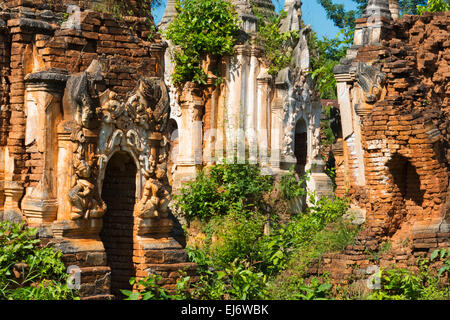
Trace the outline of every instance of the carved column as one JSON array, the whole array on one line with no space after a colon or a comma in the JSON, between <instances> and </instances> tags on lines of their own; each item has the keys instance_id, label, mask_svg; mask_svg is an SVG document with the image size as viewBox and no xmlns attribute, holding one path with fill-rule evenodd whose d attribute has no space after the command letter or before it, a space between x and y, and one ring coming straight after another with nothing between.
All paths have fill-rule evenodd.
<instances>
[{"instance_id":1,"label":"carved column","mask_svg":"<svg viewBox=\"0 0 450 320\"><path fill-rule=\"evenodd\" d=\"M23 183L18 181L12 181L8 180L4 182L4 195L3 216L3 220L13 221L18 222L23 220L21 211L19 207L19 202L23 194L24 190Z\"/></svg>"},{"instance_id":2,"label":"carved column","mask_svg":"<svg viewBox=\"0 0 450 320\"><path fill-rule=\"evenodd\" d=\"M262 70L257 79L257 125L256 123L257 133L258 148L259 160L261 166L267 166L269 158L268 157L270 133L270 112L269 108L270 92L270 83L272 78L267 72L267 70Z\"/></svg>"},{"instance_id":3,"label":"carved column","mask_svg":"<svg viewBox=\"0 0 450 320\"><path fill-rule=\"evenodd\" d=\"M270 162L271 168L275 170L275 171L279 171L280 167L281 157L282 139L283 131L283 105L280 103L274 103L271 107L271 119L270 136L271 140L270 147Z\"/></svg>"},{"instance_id":4,"label":"carved column","mask_svg":"<svg viewBox=\"0 0 450 320\"><path fill-rule=\"evenodd\" d=\"M54 71L46 71L30 74L25 77L26 84L25 103L27 118L25 144L28 145L35 143L38 151L42 156L42 174L41 178L36 186L27 188L26 194L22 202L22 208L27 220L30 225L38 225L42 223L48 223L55 220L58 206L57 199L57 173L55 169L57 168L57 139L56 124L61 118L61 100L67 75Z\"/></svg>"},{"instance_id":5,"label":"carved column","mask_svg":"<svg viewBox=\"0 0 450 320\"><path fill-rule=\"evenodd\" d=\"M195 177L196 173L196 165L202 164L202 124L203 108L204 104L201 92L195 83L187 83L183 89L180 99L181 114L181 118L183 130L179 138L179 146L177 164L177 175L181 181L186 181Z\"/></svg>"},{"instance_id":6,"label":"carved column","mask_svg":"<svg viewBox=\"0 0 450 320\"><path fill-rule=\"evenodd\" d=\"M244 45L239 45L235 47L235 57L231 60L231 64L229 68L229 95L227 101L227 112L226 119L227 123L226 138L226 147L227 153L226 158L229 163L233 163L236 156L240 162L245 160L245 140L244 129L245 109L247 106L247 96L246 98L247 89L248 63L247 63L250 53L249 48Z\"/></svg>"},{"instance_id":7,"label":"carved column","mask_svg":"<svg viewBox=\"0 0 450 320\"><path fill-rule=\"evenodd\" d=\"M257 136L256 132L257 110L257 79L259 70L259 63L258 59L261 54L261 48L257 47L252 47L250 54L250 62L249 73L247 79L247 85L246 92L247 96L245 124L245 136L246 136L249 154L249 162L253 164L257 164Z\"/></svg>"},{"instance_id":8,"label":"carved column","mask_svg":"<svg viewBox=\"0 0 450 320\"><path fill-rule=\"evenodd\" d=\"M399 5L398 0L389 0L389 9L391 14L391 18L394 19L398 19L399 17Z\"/></svg>"},{"instance_id":9,"label":"carved column","mask_svg":"<svg viewBox=\"0 0 450 320\"><path fill-rule=\"evenodd\" d=\"M70 121L62 121L58 127L58 159L57 170L58 174L57 179L58 191L57 198L61 200L58 207L57 220L70 220L71 206L67 196L72 186L72 178L74 174L73 169L73 160L71 135L72 133Z\"/></svg>"}]
</instances>

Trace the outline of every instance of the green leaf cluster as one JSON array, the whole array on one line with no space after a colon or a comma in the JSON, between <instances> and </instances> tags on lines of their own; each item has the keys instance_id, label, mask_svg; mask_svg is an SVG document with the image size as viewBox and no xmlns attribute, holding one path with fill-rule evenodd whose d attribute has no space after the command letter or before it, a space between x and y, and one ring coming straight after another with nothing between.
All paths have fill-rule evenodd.
<instances>
[{"instance_id":1,"label":"green leaf cluster","mask_svg":"<svg viewBox=\"0 0 450 320\"><path fill-rule=\"evenodd\" d=\"M309 180L309 176L312 171L307 171L305 175L300 178L295 172L293 167L291 167L288 174L281 175L280 184L280 188L281 194L285 200L289 200L293 199L297 197L305 197L307 194L305 182Z\"/></svg>"},{"instance_id":2,"label":"green leaf cluster","mask_svg":"<svg viewBox=\"0 0 450 320\"><path fill-rule=\"evenodd\" d=\"M450 4L449 0L428 0L427 4L422 6L418 5L416 6L417 14L421 15L425 12L441 12L450 11Z\"/></svg>"},{"instance_id":3,"label":"green leaf cluster","mask_svg":"<svg viewBox=\"0 0 450 320\"><path fill-rule=\"evenodd\" d=\"M271 177L261 175L259 167L255 165L243 164L229 164L225 163L211 168L208 173L205 171L200 172L194 181L188 183L185 187L181 189L178 195L174 195L175 206L188 221L195 219L205 221L215 216L224 216L233 211L249 211L260 210L262 203L264 193L272 189Z\"/></svg>"},{"instance_id":4,"label":"green leaf cluster","mask_svg":"<svg viewBox=\"0 0 450 320\"><path fill-rule=\"evenodd\" d=\"M258 19L256 39L255 38L257 44L263 47L265 57L269 67L268 74L275 75L281 70L289 66L292 60L292 53L295 42L298 40L299 36L298 31L294 31L280 32L280 26L282 21L287 15L286 11L281 11L279 15L275 15L270 17L264 17L260 14L256 12L255 13Z\"/></svg>"},{"instance_id":5,"label":"green leaf cluster","mask_svg":"<svg viewBox=\"0 0 450 320\"><path fill-rule=\"evenodd\" d=\"M369 295L367 299L372 300L450 300L450 289L447 283L443 282L444 277L441 277L443 273L448 273L450 249L442 249L434 251L429 259L421 259L418 263L419 272L414 272L400 268L380 269L381 288ZM437 275L431 270L430 265L431 262L440 256L440 260L444 260L444 265L439 271Z\"/></svg>"},{"instance_id":6,"label":"green leaf cluster","mask_svg":"<svg viewBox=\"0 0 450 320\"><path fill-rule=\"evenodd\" d=\"M175 292L171 293L166 289L161 286L162 276L158 274L150 274L148 277L138 280L134 277L129 280L130 285L136 285L139 289L134 291L130 290L121 290L121 292L126 298L123 300L181 300L190 299L191 295L189 289L190 277L185 275L181 275L177 280L175 288Z\"/></svg>"},{"instance_id":7,"label":"green leaf cluster","mask_svg":"<svg viewBox=\"0 0 450 320\"><path fill-rule=\"evenodd\" d=\"M224 0L177 0L176 7L178 14L170 24L165 32L165 36L177 47L172 53L172 58L175 64L175 70L172 76L172 80L174 84L180 84L190 81L202 84L206 84L206 74L202 68L202 62L208 54L212 56L220 57L224 55L231 55L233 52L233 48L237 41L239 29L237 14L231 2Z\"/></svg>"},{"instance_id":8,"label":"green leaf cluster","mask_svg":"<svg viewBox=\"0 0 450 320\"><path fill-rule=\"evenodd\" d=\"M36 238L36 229L30 229L26 227L24 223L17 224L5 221L0 223L0 299L17 300L55 300L76 299L76 293L68 288L66 282L68 275L64 264L62 261L62 253L50 247L39 247L40 240Z\"/></svg>"},{"instance_id":9,"label":"green leaf cluster","mask_svg":"<svg viewBox=\"0 0 450 320\"><path fill-rule=\"evenodd\" d=\"M347 50L351 45L353 41L353 33L352 29L347 28L341 30L333 40L326 37L319 39L314 31L310 33L308 40L308 44L310 51L310 73L314 81L316 90L320 92L321 99L337 99L336 82L334 75L333 68L338 65L341 59L345 57Z\"/></svg>"}]
</instances>

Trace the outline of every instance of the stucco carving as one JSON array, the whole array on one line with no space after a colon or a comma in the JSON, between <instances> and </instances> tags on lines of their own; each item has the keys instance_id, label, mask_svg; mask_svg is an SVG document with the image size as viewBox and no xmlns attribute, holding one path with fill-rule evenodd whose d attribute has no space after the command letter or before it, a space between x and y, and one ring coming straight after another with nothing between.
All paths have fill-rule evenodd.
<instances>
[{"instance_id":1,"label":"stucco carving","mask_svg":"<svg viewBox=\"0 0 450 320\"><path fill-rule=\"evenodd\" d=\"M88 71L69 80L67 88L71 102L71 108L74 112L73 117L75 121L72 138L74 144L73 161L74 183L68 195L72 206L70 217L74 220L82 218L101 218L106 211L106 205L101 198L100 192L107 164L109 160L116 151L125 151L130 153L135 160L138 169L137 184L137 203L135 207L135 212L138 217L144 218L167 217L171 191L168 187L166 172L169 145L166 132L170 109L168 91L166 86L160 78L142 77L134 90L124 99L120 98L117 94L109 89L100 94L96 94L95 83L99 77L94 79Z\"/></svg>"},{"instance_id":2,"label":"stucco carving","mask_svg":"<svg viewBox=\"0 0 450 320\"><path fill-rule=\"evenodd\" d=\"M386 81L386 76L378 69L372 66L362 62L358 62L356 66L356 78L357 82L364 92L365 102L370 104L374 103L380 99L383 88Z\"/></svg>"}]
</instances>

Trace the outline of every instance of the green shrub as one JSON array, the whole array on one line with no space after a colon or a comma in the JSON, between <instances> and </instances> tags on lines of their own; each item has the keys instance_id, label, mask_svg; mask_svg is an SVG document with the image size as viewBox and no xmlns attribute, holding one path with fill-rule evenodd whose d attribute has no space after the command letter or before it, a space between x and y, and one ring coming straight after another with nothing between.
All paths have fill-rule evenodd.
<instances>
[{"instance_id":1,"label":"green shrub","mask_svg":"<svg viewBox=\"0 0 450 320\"><path fill-rule=\"evenodd\" d=\"M137 286L138 290L134 291L128 290L121 290L122 294L127 297L123 300L181 300L190 299L191 295L189 290L190 284L190 276L180 276L177 281L174 293L171 293L160 285L160 281L162 280L162 276L155 274L150 274L149 276L143 279L138 280L134 277L129 280L130 284Z\"/></svg>"},{"instance_id":2,"label":"green shrub","mask_svg":"<svg viewBox=\"0 0 450 320\"><path fill-rule=\"evenodd\" d=\"M419 272L415 272L403 269L380 269L381 288L375 291L366 298L370 300L450 300L450 288L441 274L448 272L444 267L450 265L449 256L445 253L450 251L448 248L434 251L429 259L418 259ZM443 267L436 274L430 267L430 263L440 256L443 261Z\"/></svg>"},{"instance_id":3,"label":"green shrub","mask_svg":"<svg viewBox=\"0 0 450 320\"><path fill-rule=\"evenodd\" d=\"M202 84L206 84L206 75L201 65L207 54L218 57L225 55L231 55L238 36L239 29L237 15L231 2L224 0L177 0L176 7L178 14L168 27L165 33L166 37L178 48L172 52L175 65L175 70L172 76L172 80L174 84L180 84L190 81Z\"/></svg>"},{"instance_id":4,"label":"green shrub","mask_svg":"<svg viewBox=\"0 0 450 320\"><path fill-rule=\"evenodd\" d=\"M209 249L214 265L223 268L229 265L235 260L240 262L247 261L252 265L259 261L258 242L264 234L264 227L268 219L261 215L252 213L244 214L235 212L224 217L216 227L217 229L215 236L217 240L211 244Z\"/></svg>"},{"instance_id":5,"label":"green shrub","mask_svg":"<svg viewBox=\"0 0 450 320\"><path fill-rule=\"evenodd\" d=\"M269 290L280 272L295 267L292 260L300 260L306 265L330 250L342 250L353 238L356 232L350 225L339 219L348 207L347 201L336 198L310 196L310 207L303 213L290 217L290 221L285 224L277 224L278 218L268 211L270 200L266 196L274 193L271 177L261 175L258 167L247 164L225 164L212 167L208 173L202 172L194 181L189 183L175 199L178 208L188 221L201 220L202 231L206 234L206 238L195 248L188 248L188 255L191 261L197 263L201 281L194 285L192 296L196 299L258 299L278 297L277 293ZM315 280L307 284L303 278L304 274L296 273L300 275L285 286L294 285L297 296L286 294L280 296L296 299L324 298L328 297L329 286L321 280L319 285ZM280 187L283 199L291 199L297 196L305 196L304 179L299 179L291 169L290 174L285 175L276 187ZM306 257L302 261L300 257L303 253ZM324 242L321 247L319 241Z\"/></svg>"},{"instance_id":6,"label":"green shrub","mask_svg":"<svg viewBox=\"0 0 450 320\"><path fill-rule=\"evenodd\" d=\"M212 261L198 260L194 259L191 261L201 264L207 262L208 267L202 270L200 280L193 286L193 297L196 299L217 300L221 299L232 300L248 300L263 299L268 297L267 284L267 276L261 272L257 272L249 263L236 260L223 269L216 270L212 266ZM196 253L195 258L203 255Z\"/></svg>"},{"instance_id":7,"label":"green shrub","mask_svg":"<svg viewBox=\"0 0 450 320\"><path fill-rule=\"evenodd\" d=\"M301 178L294 172L294 166L290 168L289 173L282 175L280 182L280 188L282 196L286 200L290 200L297 197L306 197L307 193L305 186L305 182L309 180L310 171L306 172L305 176Z\"/></svg>"},{"instance_id":8,"label":"green shrub","mask_svg":"<svg viewBox=\"0 0 450 320\"><path fill-rule=\"evenodd\" d=\"M326 281L329 279L324 280L316 277L313 277L308 285L305 282L303 278L300 282L297 288L299 293L294 294L292 298L296 300L327 300L332 299L332 289L331 291L332 285Z\"/></svg>"},{"instance_id":9,"label":"green shrub","mask_svg":"<svg viewBox=\"0 0 450 320\"><path fill-rule=\"evenodd\" d=\"M285 11L281 11L279 15L275 15L271 17L264 17L256 11L258 19L258 28L256 36L256 43L264 48L264 55L267 61L269 68L268 73L276 76L279 71L287 67L291 64L292 56L293 46L299 37L298 31L294 31L280 32L281 21L288 15Z\"/></svg>"},{"instance_id":10,"label":"green shrub","mask_svg":"<svg viewBox=\"0 0 450 320\"><path fill-rule=\"evenodd\" d=\"M196 219L204 221L210 219L214 216L224 216L233 211L259 210L262 203L264 193L269 191L272 187L270 177L261 175L258 167L254 165L244 164L224 164L212 167L208 174L203 171L199 173L194 181L187 183L186 187L181 189L179 195L174 195L175 205L182 215L189 221Z\"/></svg>"},{"instance_id":11,"label":"green shrub","mask_svg":"<svg viewBox=\"0 0 450 320\"><path fill-rule=\"evenodd\" d=\"M72 299L76 298L76 292L68 288L66 282L68 277L65 266L61 259L62 253L49 247L43 248L39 246L40 240L36 238L37 229L28 229L23 222L19 224L7 222L0 222L0 299L21 300L59 300Z\"/></svg>"}]
</instances>

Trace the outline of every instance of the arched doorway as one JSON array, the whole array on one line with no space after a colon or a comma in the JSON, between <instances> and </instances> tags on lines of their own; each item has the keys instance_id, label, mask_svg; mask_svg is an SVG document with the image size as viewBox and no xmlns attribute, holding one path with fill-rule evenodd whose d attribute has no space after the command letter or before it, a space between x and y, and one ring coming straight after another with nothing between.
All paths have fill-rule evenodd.
<instances>
[{"instance_id":1,"label":"arched doorway","mask_svg":"<svg viewBox=\"0 0 450 320\"><path fill-rule=\"evenodd\" d=\"M133 214L136 197L136 174L137 170L133 159L127 152L116 152L108 163L105 174L102 191L102 197L107 205L107 211L103 219L103 227L100 236L105 248L108 264L111 269L111 293L117 297L121 297L120 289L132 289L128 280L136 274L133 262L133 234L134 218Z\"/></svg>"},{"instance_id":2,"label":"arched doorway","mask_svg":"<svg viewBox=\"0 0 450 320\"><path fill-rule=\"evenodd\" d=\"M306 123L304 119L299 119L296 125L295 132L295 141L294 152L297 162L295 168L296 173L300 176L303 176L305 173L305 168L307 160L307 130Z\"/></svg>"}]
</instances>

